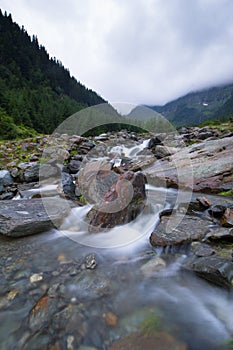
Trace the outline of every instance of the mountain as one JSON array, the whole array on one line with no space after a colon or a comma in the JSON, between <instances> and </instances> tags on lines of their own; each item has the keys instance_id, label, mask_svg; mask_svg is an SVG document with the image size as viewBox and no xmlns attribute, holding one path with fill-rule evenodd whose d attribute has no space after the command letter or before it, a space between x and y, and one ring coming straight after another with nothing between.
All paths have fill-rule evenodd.
<instances>
[{"instance_id":1,"label":"mountain","mask_svg":"<svg viewBox=\"0 0 233 350\"><path fill-rule=\"evenodd\" d=\"M229 85L224 85L190 93L173 101L168 103L163 106L149 106L154 110L160 113L170 121L177 127L184 126L192 125L196 125L209 120L219 120L223 121L229 119L233 114L233 84L227 84Z\"/></svg>"},{"instance_id":2,"label":"mountain","mask_svg":"<svg viewBox=\"0 0 233 350\"><path fill-rule=\"evenodd\" d=\"M10 137L14 137L16 132L16 127L26 127L32 128L41 133L51 133L64 119L83 108L105 102L97 93L87 88L70 75L69 70L64 67L61 62L55 58L51 58L44 47L39 44L36 36L30 37L23 26L21 29L18 24L14 23L10 14L4 13L0 11L0 119L1 126L5 125L6 129Z\"/></svg>"}]
</instances>

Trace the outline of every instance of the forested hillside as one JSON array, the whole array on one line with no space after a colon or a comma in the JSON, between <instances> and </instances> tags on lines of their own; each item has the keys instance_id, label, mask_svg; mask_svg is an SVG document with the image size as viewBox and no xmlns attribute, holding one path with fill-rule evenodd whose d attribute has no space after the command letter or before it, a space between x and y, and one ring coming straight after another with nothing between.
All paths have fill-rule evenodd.
<instances>
[{"instance_id":1,"label":"forested hillside","mask_svg":"<svg viewBox=\"0 0 233 350\"><path fill-rule=\"evenodd\" d=\"M233 114L233 84L227 84L229 85L220 86L207 89L190 93L173 101L168 103L163 106L156 106L150 107L154 110L162 114L172 122L175 126L192 125L196 125L209 120L217 120L224 121L229 119Z\"/></svg>"},{"instance_id":2,"label":"forested hillside","mask_svg":"<svg viewBox=\"0 0 233 350\"><path fill-rule=\"evenodd\" d=\"M105 102L101 97L91 90L88 89L74 78L70 76L69 70L64 67L61 62L55 58L51 58L44 47L40 45L36 36L30 37L24 28L20 28L18 24L14 23L10 14L4 13L0 12L0 120L1 126L0 137L13 138L22 134L28 131L27 127L32 128L41 133L49 133L65 119L72 114L85 107Z\"/></svg>"}]
</instances>

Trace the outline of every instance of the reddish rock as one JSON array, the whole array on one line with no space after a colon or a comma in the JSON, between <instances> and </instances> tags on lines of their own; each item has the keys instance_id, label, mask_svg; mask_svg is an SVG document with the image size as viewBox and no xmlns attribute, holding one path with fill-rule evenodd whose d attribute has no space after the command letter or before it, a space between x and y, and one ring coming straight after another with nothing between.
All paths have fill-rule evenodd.
<instances>
[{"instance_id":1,"label":"reddish rock","mask_svg":"<svg viewBox=\"0 0 233 350\"><path fill-rule=\"evenodd\" d=\"M233 227L233 209L227 208L224 213L222 217L220 222L222 226L227 227Z\"/></svg>"}]
</instances>

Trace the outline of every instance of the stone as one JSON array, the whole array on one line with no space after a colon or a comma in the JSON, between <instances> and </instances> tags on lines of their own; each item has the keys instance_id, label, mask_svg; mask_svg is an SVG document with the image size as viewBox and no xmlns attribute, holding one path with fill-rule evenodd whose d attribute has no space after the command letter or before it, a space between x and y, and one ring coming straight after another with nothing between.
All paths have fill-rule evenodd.
<instances>
[{"instance_id":1,"label":"stone","mask_svg":"<svg viewBox=\"0 0 233 350\"><path fill-rule=\"evenodd\" d=\"M30 283L34 283L40 281L44 280L43 279L43 273L37 273L39 274L35 274L31 275L29 279L30 279Z\"/></svg>"},{"instance_id":2,"label":"stone","mask_svg":"<svg viewBox=\"0 0 233 350\"><path fill-rule=\"evenodd\" d=\"M0 170L0 200L4 200L11 199L14 197L17 192L17 186L14 182L14 180L9 171L7 170Z\"/></svg>"},{"instance_id":3,"label":"stone","mask_svg":"<svg viewBox=\"0 0 233 350\"><path fill-rule=\"evenodd\" d=\"M144 276L147 277L153 277L157 275L159 271L164 270L162 269L166 268L166 263L163 259L159 257L154 257L156 258L153 258L143 265L140 269Z\"/></svg>"},{"instance_id":4,"label":"stone","mask_svg":"<svg viewBox=\"0 0 233 350\"><path fill-rule=\"evenodd\" d=\"M118 319L116 315L115 314L111 312L106 312L108 313L104 313L103 316L103 317L105 321L108 326L113 327L117 326Z\"/></svg>"},{"instance_id":5,"label":"stone","mask_svg":"<svg viewBox=\"0 0 233 350\"><path fill-rule=\"evenodd\" d=\"M170 156L171 155L175 153L176 152L175 149L161 145L157 145L154 152L155 156L159 159Z\"/></svg>"},{"instance_id":6,"label":"stone","mask_svg":"<svg viewBox=\"0 0 233 350\"><path fill-rule=\"evenodd\" d=\"M158 226L154 230L150 237L150 242L152 246L160 246L162 247L180 245L190 243L193 241L197 241L203 238L209 229L208 222L198 217L186 215L177 214L170 217L162 217L162 220Z\"/></svg>"},{"instance_id":7,"label":"stone","mask_svg":"<svg viewBox=\"0 0 233 350\"><path fill-rule=\"evenodd\" d=\"M98 161L93 161L89 163L82 167L78 174L77 182L84 197L86 201L93 204L97 204L103 201L105 195L110 189L112 185L116 182L119 177L119 175L112 171L112 164L105 160L96 160Z\"/></svg>"},{"instance_id":8,"label":"stone","mask_svg":"<svg viewBox=\"0 0 233 350\"><path fill-rule=\"evenodd\" d=\"M35 331L40 330L45 327L45 326L50 324L50 322L52 315L56 312L57 308L57 302L56 298L49 297L48 295L45 295L39 299L30 312L29 317L29 326L34 333Z\"/></svg>"},{"instance_id":9,"label":"stone","mask_svg":"<svg viewBox=\"0 0 233 350\"><path fill-rule=\"evenodd\" d=\"M85 259L84 264L86 269L90 269L92 270L96 268L97 266L97 258L95 254L93 253L90 254L85 257Z\"/></svg>"},{"instance_id":10,"label":"stone","mask_svg":"<svg viewBox=\"0 0 233 350\"><path fill-rule=\"evenodd\" d=\"M188 348L185 343L177 340L172 336L167 333L159 332L146 332L144 333L139 331L127 335L121 339L114 342L109 348L109 350L140 350L145 349L168 350L172 349L173 350L187 350Z\"/></svg>"},{"instance_id":11,"label":"stone","mask_svg":"<svg viewBox=\"0 0 233 350\"><path fill-rule=\"evenodd\" d=\"M70 208L64 200L56 198L45 198L43 201L40 199L23 200L15 201L8 200L4 201L0 201L0 233L7 236L15 237L19 237L31 235L46 231L54 227L59 227L63 220L70 210Z\"/></svg>"},{"instance_id":12,"label":"stone","mask_svg":"<svg viewBox=\"0 0 233 350\"><path fill-rule=\"evenodd\" d=\"M78 275L73 277L72 280L66 282L65 286L66 288L66 296L69 296L70 298L77 297L80 301L88 300L86 301L96 300L106 296L110 295L112 290L111 283L109 279L106 275L101 272L98 272L98 270L92 270L86 269L81 271Z\"/></svg>"},{"instance_id":13,"label":"stone","mask_svg":"<svg viewBox=\"0 0 233 350\"><path fill-rule=\"evenodd\" d=\"M65 195L66 195L71 198L74 198L75 194L75 184L74 184L72 175L69 174L65 172L62 172L61 175L62 189Z\"/></svg>"},{"instance_id":14,"label":"stone","mask_svg":"<svg viewBox=\"0 0 233 350\"><path fill-rule=\"evenodd\" d=\"M39 173L40 165L37 163L31 162L31 163L21 163L21 167L24 164L25 164L26 168L23 172L22 175L22 180L28 183L32 182L39 181Z\"/></svg>"},{"instance_id":15,"label":"stone","mask_svg":"<svg viewBox=\"0 0 233 350\"><path fill-rule=\"evenodd\" d=\"M193 242L192 245L192 249L195 255L199 257L210 256L216 253L216 251L210 246L206 244L197 242Z\"/></svg>"},{"instance_id":16,"label":"stone","mask_svg":"<svg viewBox=\"0 0 233 350\"><path fill-rule=\"evenodd\" d=\"M222 217L221 216L220 224L225 227L233 227L233 209L229 208L227 208L224 213Z\"/></svg>"},{"instance_id":17,"label":"stone","mask_svg":"<svg viewBox=\"0 0 233 350\"><path fill-rule=\"evenodd\" d=\"M82 164L82 162L78 160L71 160L67 165L68 170L70 174L76 174L79 170Z\"/></svg>"},{"instance_id":18,"label":"stone","mask_svg":"<svg viewBox=\"0 0 233 350\"><path fill-rule=\"evenodd\" d=\"M41 164L40 167L39 172L39 176L41 180L50 178L57 177L59 172L59 169L55 166L50 165L52 164Z\"/></svg>"},{"instance_id":19,"label":"stone","mask_svg":"<svg viewBox=\"0 0 233 350\"><path fill-rule=\"evenodd\" d=\"M105 194L104 201L97 206L95 206L88 212L87 217L89 224L89 232L97 232L103 229L107 229L115 227L117 225L125 224L135 219L143 210L145 206L146 193L145 190L145 180L144 175L140 172L135 173L131 172L126 172L120 176L116 183L112 185L111 189Z\"/></svg>"},{"instance_id":20,"label":"stone","mask_svg":"<svg viewBox=\"0 0 233 350\"><path fill-rule=\"evenodd\" d=\"M216 218L218 218L222 217L226 209L226 207L222 205L215 205L211 207L208 211L210 215Z\"/></svg>"},{"instance_id":21,"label":"stone","mask_svg":"<svg viewBox=\"0 0 233 350\"><path fill-rule=\"evenodd\" d=\"M233 288L233 269L231 260L213 255L215 256L200 257L192 256L184 260L183 267L188 270L195 272L199 276L207 280L208 281L220 286L224 287Z\"/></svg>"},{"instance_id":22,"label":"stone","mask_svg":"<svg viewBox=\"0 0 233 350\"><path fill-rule=\"evenodd\" d=\"M211 230L206 236L205 239L207 239L214 242L222 241L231 243L233 240L233 229L219 228Z\"/></svg>"},{"instance_id":23,"label":"stone","mask_svg":"<svg viewBox=\"0 0 233 350\"><path fill-rule=\"evenodd\" d=\"M201 206L205 208L205 209L210 207L212 204L206 197L202 196L201 197L197 197L196 199L201 205Z\"/></svg>"}]
</instances>

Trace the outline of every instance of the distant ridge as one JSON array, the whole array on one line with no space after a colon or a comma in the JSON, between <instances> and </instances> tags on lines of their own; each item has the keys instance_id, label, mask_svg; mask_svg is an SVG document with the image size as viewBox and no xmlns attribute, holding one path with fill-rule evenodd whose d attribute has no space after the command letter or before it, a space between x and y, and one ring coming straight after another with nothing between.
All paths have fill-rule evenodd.
<instances>
[{"instance_id":1,"label":"distant ridge","mask_svg":"<svg viewBox=\"0 0 233 350\"><path fill-rule=\"evenodd\" d=\"M196 125L204 122L210 120L218 120L222 121L227 120L233 115L233 83L229 84L223 85L202 90L189 93L186 95L168 103L163 106L147 106L150 108L160 113L170 121L177 127L182 126Z\"/></svg>"},{"instance_id":2,"label":"distant ridge","mask_svg":"<svg viewBox=\"0 0 233 350\"><path fill-rule=\"evenodd\" d=\"M11 14L3 13L0 9L0 114L3 121L9 120L16 125L21 125L32 128L41 133L50 133L67 117L85 107L94 105L106 102L95 92L87 88L70 75L69 70L64 67L61 62L55 58L51 58L44 47L39 44L36 36L30 37L24 28L13 22Z\"/></svg>"}]
</instances>

